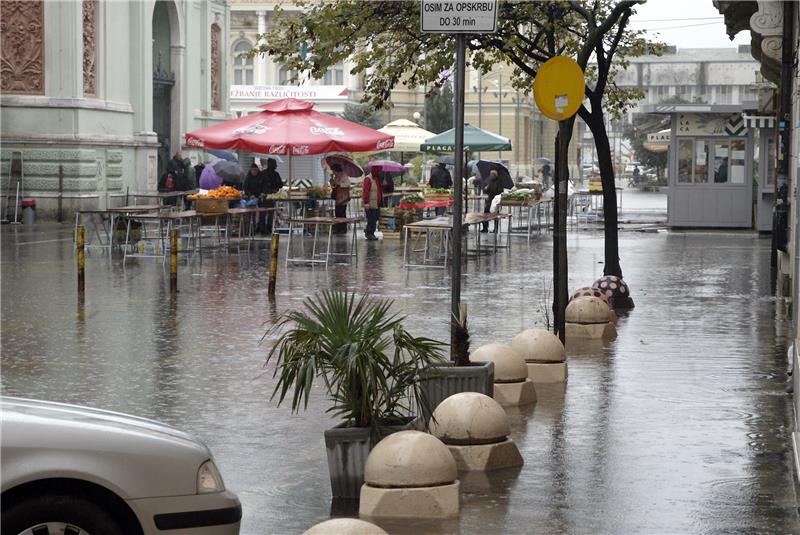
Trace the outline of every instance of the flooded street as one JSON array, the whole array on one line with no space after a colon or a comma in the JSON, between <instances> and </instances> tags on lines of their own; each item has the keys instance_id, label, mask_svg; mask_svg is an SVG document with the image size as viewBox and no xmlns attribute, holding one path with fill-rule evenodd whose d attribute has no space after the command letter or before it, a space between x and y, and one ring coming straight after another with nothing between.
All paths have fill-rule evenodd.
<instances>
[{"instance_id":1,"label":"flooded street","mask_svg":"<svg viewBox=\"0 0 800 535\"><path fill-rule=\"evenodd\" d=\"M507 411L525 464L523 468L463 477L461 518L450 522L382 524L390 533L692 533L800 533L791 453L791 397L785 393L788 322L783 303L770 295L769 240L749 232L639 232L632 228L619 234L622 267L637 307L619 321L616 341L567 343L569 378L565 385L538 385L538 404ZM168 273L158 260L134 260L123 267L121 258L93 248L87 255L85 300L78 301L70 225L43 224L35 227L2 227L2 390L4 394L83 404L158 419L195 433L212 448L228 488L237 493L243 504L243 534L297 534L330 515L330 492L323 431L332 426L319 385L307 411L296 415L270 401L273 371L262 366L271 340L260 340L277 317L320 289L334 288L392 298L412 334L448 340L449 277L439 269L403 269L400 241L360 242L358 266L334 265L327 268L280 264L276 300L267 299L267 243L247 253L213 250L180 265L178 298L170 298ZM512 238L511 249L467 260L461 299L469 305L472 348L491 342L507 343L522 329L544 325L552 267L552 238L546 233L532 239ZM603 246L602 231L571 231L569 288L588 286L602 275Z\"/></svg>"}]
</instances>

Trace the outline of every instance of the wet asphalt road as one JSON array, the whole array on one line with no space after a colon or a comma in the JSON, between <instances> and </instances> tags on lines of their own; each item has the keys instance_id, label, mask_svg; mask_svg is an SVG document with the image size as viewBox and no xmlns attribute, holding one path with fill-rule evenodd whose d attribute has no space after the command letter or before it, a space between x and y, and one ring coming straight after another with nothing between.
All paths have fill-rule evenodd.
<instances>
[{"instance_id":1,"label":"wet asphalt road","mask_svg":"<svg viewBox=\"0 0 800 535\"><path fill-rule=\"evenodd\" d=\"M620 235L621 261L637 307L619 321L617 339L607 343L568 343L569 379L565 385L537 386L538 404L508 411L514 437L526 462L523 468L462 477L462 511L458 521L385 523L390 533L692 533L800 533L790 441L792 415L790 397L784 392L788 322L782 302L771 296L769 284L769 240L747 232L625 232ZM138 260L123 267L120 259L94 249L87 256L86 299L77 300L70 227L43 223L35 229L2 227L2 393L83 404L159 419L196 433L212 448L228 487L237 492L244 506L243 534L293 534L329 517L330 495L322 431L331 425L320 388L306 413L294 414L268 400L274 381L262 364L270 343L261 336L278 315L318 289L339 288L394 298L412 333L448 339L449 279L440 269L403 270L399 242L359 243L361 256L357 266L280 268L277 300L267 299L266 247L247 253L213 251L180 266L178 299L169 298L167 275L158 261ZM530 241L514 237L511 250L467 260L462 299L470 305L472 343L507 342L522 329L543 324L544 294L551 277L552 244L548 234ZM602 233L586 230L571 234L569 288L589 285L602 274Z\"/></svg>"}]
</instances>

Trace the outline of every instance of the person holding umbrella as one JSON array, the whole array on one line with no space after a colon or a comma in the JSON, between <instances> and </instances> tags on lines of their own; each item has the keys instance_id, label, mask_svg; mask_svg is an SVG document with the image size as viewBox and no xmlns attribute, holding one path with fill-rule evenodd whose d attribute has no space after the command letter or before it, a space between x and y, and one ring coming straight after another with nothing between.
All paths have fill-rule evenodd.
<instances>
[{"instance_id":1,"label":"person holding umbrella","mask_svg":"<svg viewBox=\"0 0 800 535\"><path fill-rule=\"evenodd\" d=\"M503 191L503 187L501 183L498 179L498 174L497 170L491 170L488 178L488 182L483 191L488 195L485 204L484 213L490 213L491 204L493 199ZM488 233L488 221L484 221L482 225L481 233ZM494 224L493 232L498 233L498 221L495 219Z\"/></svg>"},{"instance_id":2,"label":"person holding umbrella","mask_svg":"<svg viewBox=\"0 0 800 535\"><path fill-rule=\"evenodd\" d=\"M367 222L365 230L365 235L367 240L373 241L379 239L375 236L382 198L381 174L382 168L378 166L373 166L368 176L364 180L362 191L362 199L365 210Z\"/></svg>"}]
</instances>

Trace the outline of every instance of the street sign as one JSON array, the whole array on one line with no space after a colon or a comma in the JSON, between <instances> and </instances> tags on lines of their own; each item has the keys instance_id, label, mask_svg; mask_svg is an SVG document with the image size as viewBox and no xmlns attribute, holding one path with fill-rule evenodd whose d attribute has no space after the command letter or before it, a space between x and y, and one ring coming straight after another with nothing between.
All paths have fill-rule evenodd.
<instances>
[{"instance_id":1,"label":"street sign","mask_svg":"<svg viewBox=\"0 0 800 535\"><path fill-rule=\"evenodd\" d=\"M421 32L426 33L467 33L471 34L492 33L496 32L498 4L498 0L421 0Z\"/></svg>"},{"instance_id":2,"label":"street sign","mask_svg":"<svg viewBox=\"0 0 800 535\"><path fill-rule=\"evenodd\" d=\"M573 116L579 109L584 99L585 86L584 75L579 65L571 58L564 56L555 56L543 64L539 69L534 81L534 95L537 106L544 115L551 119L560 121Z\"/></svg>"}]
</instances>

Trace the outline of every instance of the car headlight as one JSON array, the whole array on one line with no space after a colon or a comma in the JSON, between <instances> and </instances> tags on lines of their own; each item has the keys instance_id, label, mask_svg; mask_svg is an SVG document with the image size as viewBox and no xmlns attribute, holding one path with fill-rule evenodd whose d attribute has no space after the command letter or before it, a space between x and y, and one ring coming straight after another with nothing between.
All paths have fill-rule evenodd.
<instances>
[{"instance_id":1,"label":"car headlight","mask_svg":"<svg viewBox=\"0 0 800 535\"><path fill-rule=\"evenodd\" d=\"M201 465L198 471L197 480L197 494L221 492L225 490L224 483L220 474L212 459L208 460Z\"/></svg>"}]
</instances>

